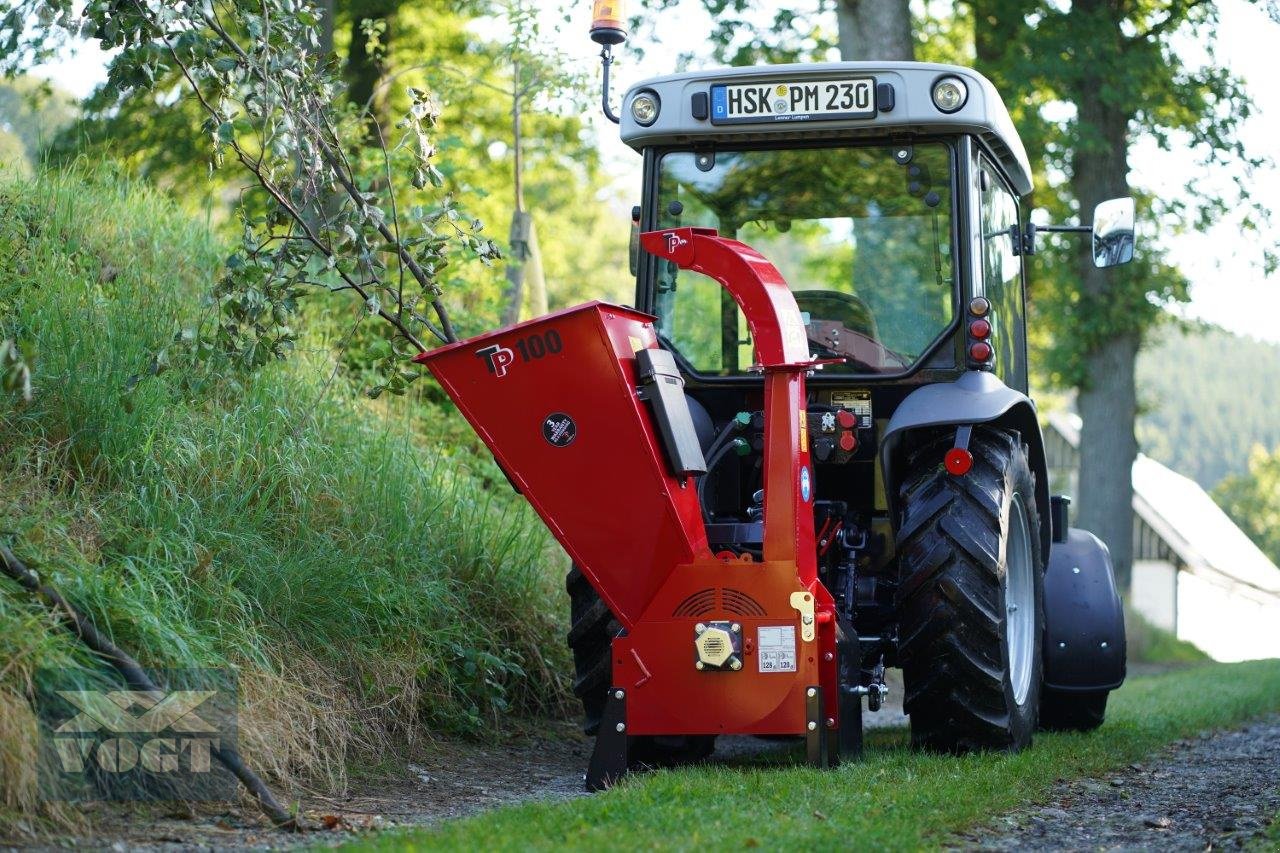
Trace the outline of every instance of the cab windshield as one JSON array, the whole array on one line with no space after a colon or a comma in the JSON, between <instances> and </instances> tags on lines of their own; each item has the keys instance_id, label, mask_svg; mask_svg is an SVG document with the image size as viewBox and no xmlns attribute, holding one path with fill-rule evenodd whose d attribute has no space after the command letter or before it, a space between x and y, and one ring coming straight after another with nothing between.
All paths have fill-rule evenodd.
<instances>
[{"instance_id":1,"label":"cab windshield","mask_svg":"<svg viewBox=\"0 0 1280 853\"><path fill-rule=\"evenodd\" d=\"M908 370L951 324L955 310L952 246L952 161L950 148L940 142L914 145L665 153L660 160L657 204L660 227L705 226L755 247L777 267L792 289L807 327L811 353L817 357L843 357L844 364L827 366L826 372L893 374ZM755 359L746 322L731 297L713 280L660 260L656 265L656 311L661 335L698 373L729 376L746 372Z\"/></svg>"}]
</instances>

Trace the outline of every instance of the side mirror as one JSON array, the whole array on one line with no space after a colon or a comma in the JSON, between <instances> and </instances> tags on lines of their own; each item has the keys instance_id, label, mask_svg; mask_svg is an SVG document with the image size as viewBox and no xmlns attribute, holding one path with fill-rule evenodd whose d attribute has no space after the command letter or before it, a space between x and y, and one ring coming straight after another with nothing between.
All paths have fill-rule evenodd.
<instances>
[{"instance_id":1,"label":"side mirror","mask_svg":"<svg viewBox=\"0 0 1280 853\"><path fill-rule=\"evenodd\" d=\"M1096 268L1106 268L1130 262L1133 258L1135 246L1135 204L1132 198L1116 198L1102 202L1095 207L1092 229L1092 243L1094 263Z\"/></svg>"}]
</instances>

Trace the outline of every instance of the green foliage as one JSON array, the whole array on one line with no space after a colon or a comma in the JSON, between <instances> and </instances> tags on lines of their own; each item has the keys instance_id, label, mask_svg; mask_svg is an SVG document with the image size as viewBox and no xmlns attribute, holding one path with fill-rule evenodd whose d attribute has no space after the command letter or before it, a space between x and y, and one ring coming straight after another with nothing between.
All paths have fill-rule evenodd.
<instances>
[{"instance_id":1,"label":"green foliage","mask_svg":"<svg viewBox=\"0 0 1280 853\"><path fill-rule=\"evenodd\" d=\"M25 149L20 139L14 134L0 129L0 169L8 170L22 176L28 176L31 171L31 166Z\"/></svg>"},{"instance_id":2,"label":"green foliage","mask_svg":"<svg viewBox=\"0 0 1280 853\"><path fill-rule=\"evenodd\" d=\"M1124 614L1127 656L1129 663L1169 666L1210 662L1211 658L1192 643L1179 639L1171 632L1154 626L1139 613L1126 606Z\"/></svg>"},{"instance_id":3,"label":"green foliage","mask_svg":"<svg viewBox=\"0 0 1280 853\"><path fill-rule=\"evenodd\" d=\"M866 757L833 770L777 765L767 759L745 766L710 765L637 775L608 792L565 801L532 803L504 808L436 828L380 837L350 848L389 851L438 850L759 849L768 850L816 849L919 850L971 845L953 834L987 826L1001 815L1045 799L1061 779L1097 776L1143 759L1175 741L1280 710L1280 662L1260 661L1245 664L1198 666L1160 677L1131 679L1110 698L1106 723L1096 733L1037 734L1033 747L1016 754L937 755L911 749L905 729L869 731ZM787 758L799 765L804 755L800 748Z\"/></svg>"},{"instance_id":4,"label":"green foliage","mask_svg":"<svg viewBox=\"0 0 1280 853\"><path fill-rule=\"evenodd\" d=\"M1142 406L1136 429L1143 453L1195 480L1206 489L1212 489L1228 474L1244 474L1252 446L1274 447L1280 440L1280 345L1236 335L1214 326L1182 327L1171 322L1160 329L1138 358L1137 380Z\"/></svg>"},{"instance_id":5,"label":"green foliage","mask_svg":"<svg viewBox=\"0 0 1280 853\"><path fill-rule=\"evenodd\" d=\"M1188 299L1185 278L1165 262L1156 234L1168 237L1237 214L1243 229L1256 231L1269 217L1260 200L1249 195L1249 177L1264 160L1244 148L1238 133L1253 109L1241 82L1217 63L1213 28L1218 14L1214 3L1077 3L1065 6L1033 0L982 0L974 3L976 64L1005 94L1036 173L1034 203L1060 222L1075 213L1086 222L1093 212L1081 208L1091 200L1075 198L1091 182L1104 192L1126 191L1128 178L1112 169L1117 153L1125 163L1127 144L1118 153L1107 147L1136 133L1148 134L1163 150L1186 149L1195 153L1207 168L1233 163L1234 190L1223 194L1207 193L1192 180L1185 192L1164 197L1140 196L1139 207L1143 247L1132 265L1108 271L1099 286L1082 288L1078 280L1086 254L1073 243L1050 244L1034 261L1032 308L1039 339L1049 357L1047 379L1061 387L1085 387L1098 377L1089 377L1085 358L1112 338L1145 334L1162 320L1161 306ZM1175 36L1195 39L1208 57L1203 66L1187 60L1176 47ZM1067 121L1051 121L1045 108L1071 106ZM1269 268L1275 263L1274 253L1264 247L1257 260Z\"/></svg>"},{"instance_id":6,"label":"green foliage","mask_svg":"<svg viewBox=\"0 0 1280 853\"><path fill-rule=\"evenodd\" d=\"M242 367L257 368L292 351L296 335L291 325L300 297L310 289L351 292L394 330L392 352L383 365L389 390L402 393L410 378L396 369L406 352L426 349L419 337L429 332L443 342L456 339L442 296L442 270L462 251L488 261L499 254L496 244L480 236L481 222L462 215L435 164L436 149L430 137L440 111L428 93L410 87L407 112L394 135L363 109L343 109L332 64L319 54L319 15L313 7L288 0L255 3L227 0L212 3L90 2L75 20L69 0L20 2L19 13L33 16L47 8L54 22L73 35L88 27L104 49L118 50L105 91L119 101L142 92L156 93L166 76L177 73L198 106L215 168L229 155L258 185L242 203L239 216L244 229L240 251L230 259L215 289L212 314L183 332L177 342L200 360L217 354ZM418 194L411 206L399 204L394 190L397 175L409 180ZM378 140L379 158L359 157L371 135ZM0 68L12 69L23 53L0 55ZM43 32L26 36L26 43L43 44Z\"/></svg>"},{"instance_id":7,"label":"green foliage","mask_svg":"<svg viewBox=\"0 0 1280 853\"><path fill-rule=\"evenodd\" d=\"M145 666L235 665L241 673L247 748L259 765L311 778L337 773L358 753L370 757L429 732L479 733L506 711L542 712L559 702L563 685L561 568L543 528L487 458L466 444L436 443L466 429L453 414L362 400L343 379L334 380L325 340L303 336L298 357L248 375L167 371L127 391L132 373L203 310L199 298L225 250L154 191L111 177L74 174L0 185L0 266L11 272L0 283L0 321L29 352L34 400L22 409L0 396L0 528L16 550ZM92 676L93 663L13 585L0 581L0 706L19 697L34 666L71 664ZM20 736L0 715L0 753ZM0 772L0 803L9 802L11 778Z\"/></svg>"},{"instance_id":8,"label":"green foliage","mask_svg":"<svg viewBox=\"0 0 1280 853\"><path fill-rule=\"evenodd\" d=\"M710 55L681 56L681 66L696 61L737 66L818 61L836 46L836 29L830 13L832 4L826 2L777 4L762 9L762 5L745 0L699 0L713 23L705 49ZM642 0L639 11L629 21L630 31L635 34L628 49L643 55L643 45L662 40L680 14L681 0Z\"/></svg>"},{"instance_id":9,"label":"green foliage","mask_svg":"<svg viewBox=\"0 0 1280 853\"><path fill-rule=\"evenodd\" d=\"M1214 489L1213 497L1228 514L1268 556L1276 565L1280 567L1280 443L1270 453L1262 445L1255 445L1249 457L1247 474L1229 475Z\"/></svg>"},{"instance_id":10,"label":"green foliage","mask_svg":"<svg viewBox=\"0 0 1280 853\"><path fill-rule=\"evenodd\" d=\"M17 138L29 162L33 164L40 162L46 149L60 133L74 121L78 112L78 106L73 97L47 81L25 75L9 80L0 80L0 128L5 128Z\"/></svg>"}]
</instances>

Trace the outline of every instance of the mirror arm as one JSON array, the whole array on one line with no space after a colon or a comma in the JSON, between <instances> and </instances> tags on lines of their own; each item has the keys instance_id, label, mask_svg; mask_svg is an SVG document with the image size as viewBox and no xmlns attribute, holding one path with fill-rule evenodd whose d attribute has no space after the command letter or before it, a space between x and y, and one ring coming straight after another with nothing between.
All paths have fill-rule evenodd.
<instances>
[{"instance_id":1,"label":"mirror arm","mask_svg":"<svg viewBox=\"0 0 1280 853\"><path fill-rule=\"evenodd\" d=\"M1039 226L1034 223L1028 222L1024 230L1020 232L1016 225L1011 226L1009 232L1015 255L1031 256L1035 254L1037 234L1041 232L1058 233L1092 233L1092 226L1080 225L1055 225Z\"/></svg>"}]
</instances>

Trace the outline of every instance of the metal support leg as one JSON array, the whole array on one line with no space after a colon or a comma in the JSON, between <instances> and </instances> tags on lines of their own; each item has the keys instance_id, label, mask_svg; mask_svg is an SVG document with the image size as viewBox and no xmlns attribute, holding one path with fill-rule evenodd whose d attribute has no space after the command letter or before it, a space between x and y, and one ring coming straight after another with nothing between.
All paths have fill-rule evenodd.
<instances>
[{"instance_id":1,"label":"metal support leg","mask_svg":"<svg viewBox=\"0 0 1280 853\"><path fill-rule=\"evenodd\" d=\"M824 745L825 735L822 718L822 689L818 686L812 686L806 689L806 718L807 722L806 745L806 762L812 766L819 767L826 766Z\"/></svg>"},{"instance_id":2,"label":"metal support leg","mask_svg":"<svg viewBox=\"0 0 1280 853\"><path fill-rule=\"evenodd\" d=\"M857 685L860 675L860 662L859 641L856 635L852 635L838 641L837 648L840 670L841 689L839 699L839 716L838 745L840 756L849 759L860 759L863 751L863 734L862 705L860 696L846 688Z\"/></svg>"},{"instance_id":3,"label":"metal support leg","mask_svg":"<svg viewBox=\"0 0 1280 853\"><path fill-rule=\"evenodd\" d=\"M589 764L586 779L586 791L594 792L606 789L617 783L628 771L628 736L626 730L626 694L622 688L611 688L608 695L594 749Z\"/></svg>"}]
</instances>

